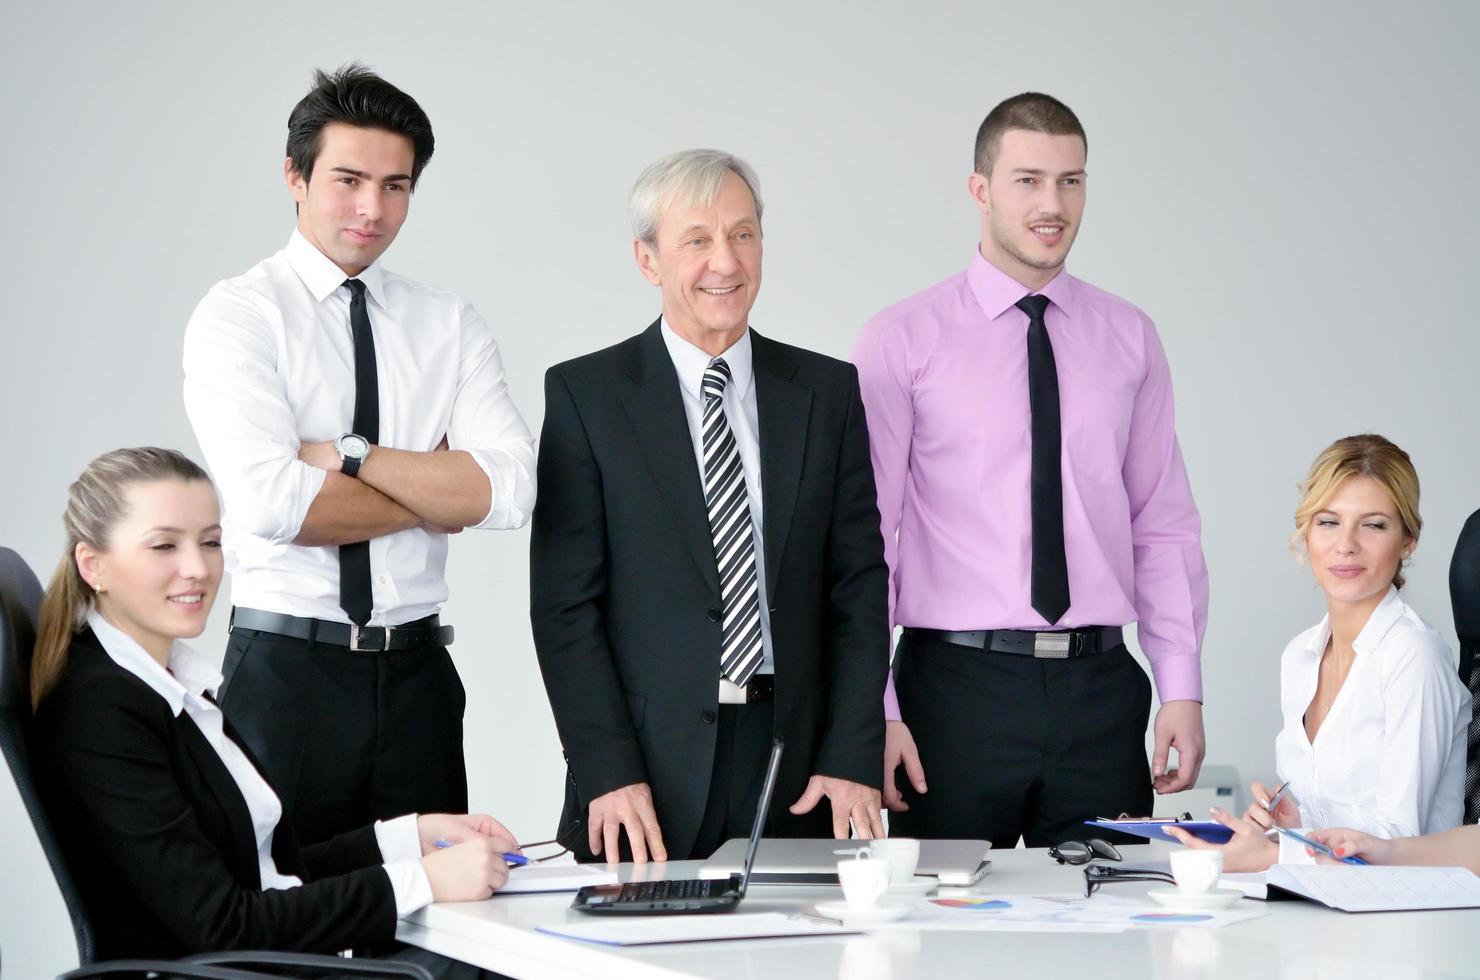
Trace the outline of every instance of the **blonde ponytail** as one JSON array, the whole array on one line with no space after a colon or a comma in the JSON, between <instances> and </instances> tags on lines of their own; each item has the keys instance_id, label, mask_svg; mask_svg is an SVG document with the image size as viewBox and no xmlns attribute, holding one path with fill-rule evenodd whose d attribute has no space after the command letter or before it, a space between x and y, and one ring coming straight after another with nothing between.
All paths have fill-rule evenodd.
<instances>
[{"instance_id":1,"label":"blonde ponytail","mask_svg":"<svg viewBox=\"0 0 1480 980\"><path fill-rule=\"evenodd\" d=\"M46 590L41 609L31 668L30 687L33 709L38 706L43 696L53 687L65 668L67 652L86 610L90 606L94 592L81 577L73 554L69 551L59 563Z\"/></svg>"}]
</instances>

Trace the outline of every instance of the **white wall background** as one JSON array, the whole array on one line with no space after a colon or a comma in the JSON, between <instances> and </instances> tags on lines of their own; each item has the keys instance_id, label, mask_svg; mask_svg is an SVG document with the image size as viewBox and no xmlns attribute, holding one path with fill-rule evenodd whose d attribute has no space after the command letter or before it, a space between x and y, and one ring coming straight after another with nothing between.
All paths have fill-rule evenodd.
<instances>
[{"instance_id":1,"label":"white wall background","mask_svg":"<svg viewBox=\"0 0 1480 980\"><path fill-rule=\"evenodd\" d=\"M286 241L294 215L280 176L286 117L316 67L362 59L420 100L434 122L439 144L387 266L469 296L496 328L518 405L537 429L546 367L635 333L656 315L657 295L633 269L624 198L638 170L664 152L701 144L733 149L758 167L767 204L767 278L753 321L770 335L843 357L870 314L965 267L978 231L964 188L976 126L1005 95L1042 88L1073 105L1089 131L1089 208L1070 269L1139 304L1157 320L1174 369L1182 444L1203 518L1213 594L1204 660L1209 761L1235 764L1246 777L1270 776L1278 710L1276 660L1285 640L1323 614L1319 594L1284 549L1299 476L1331 438L1365 429L1384 433L1412 452L1423 482L1426 532L1410 577L1409 600L1453 640L1446 585L1448 556L1463 520L1480 502L1473 293L1477 75L1480 8L1464 3L993 3L703 4L665 0L640 4L389 3L79 3L8 5L0 45L0 128L7 153L0 260L1 540L47 574L59 555L64 488L94 454L122 445L167 444L200 455L181 408L179 353L186 318L213 281L242 271ZM560 804L561 758L527 628L527 531L470 533L453 540L449 565L456 658L468 688L467 747L473 798L527 839L550 836ZM0 943L9 976L41 975L23 956L55 942L33 922L58 912L39 871L6 848L0 866L8 897L0 906ZM225 600L201 646L224 647ZM6 839L22 818L13 798L0 796Z\"/></svg>"}]
</instances>

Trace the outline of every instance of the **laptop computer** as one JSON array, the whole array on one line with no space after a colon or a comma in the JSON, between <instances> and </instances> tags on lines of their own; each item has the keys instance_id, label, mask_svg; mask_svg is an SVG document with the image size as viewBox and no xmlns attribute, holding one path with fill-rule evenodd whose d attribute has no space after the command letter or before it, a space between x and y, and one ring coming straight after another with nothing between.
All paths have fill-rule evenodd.
<instances>
[{"instance_id":1,"label":"laptop computer","mask_svg":"<svg viewBox=\"0 0 1480 980\"><path fill-rule=\"evenodd\" d=\"M572 908L587 912L609 914L688 914L733 911L744 897L776 781L783 749L783 739L775 738L742 868L739 872L723 877L676 879L581 887L572 903Z\"/></svg>"},{"instance_id":2,"label":"laptop computer","mask_svg":"<svg viewBox=\"0 0 1480 980\"><path fill-rule=\"evenodd\" d=\"M799 839L764 839L757 849L738 839L727 841L699 869L700 877L725 878L738 866L742 847L748 854L753 852L751 878L755 884L838 884L837 862L869 844L865 840ZM987 873L991 864L987 857L991 844L985 840L922 840L916 875L936 877L941 885L966 886L974 883Z\"/></svg>"}]
</instances>

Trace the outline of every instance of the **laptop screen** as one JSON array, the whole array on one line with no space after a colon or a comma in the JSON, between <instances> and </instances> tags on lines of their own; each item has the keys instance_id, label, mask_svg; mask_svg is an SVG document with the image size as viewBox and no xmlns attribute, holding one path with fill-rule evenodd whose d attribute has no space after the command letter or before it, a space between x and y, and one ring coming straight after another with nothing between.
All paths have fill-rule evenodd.
<instances>
[{"instance_id":1,"label":"laptop screen","mask_svg":"<svg viewBox=\"0 0 1480 980\"><path fill-rule=\"evenodd\" d=\"M773 746L762 790L759 799L752 831L748 843L739 890L740 896L744 896L758 849L778 774L780 761L784 747L783 739L776 737L773 741Z\"/></svg>"}]
</instances>

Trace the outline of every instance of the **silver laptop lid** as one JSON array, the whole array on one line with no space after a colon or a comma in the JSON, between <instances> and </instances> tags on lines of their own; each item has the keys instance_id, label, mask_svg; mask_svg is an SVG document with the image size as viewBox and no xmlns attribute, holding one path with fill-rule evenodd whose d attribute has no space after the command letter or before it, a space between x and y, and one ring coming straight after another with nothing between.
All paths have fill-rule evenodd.
<instances>
[{"instance_id":1,"label":"silver laptop lid","mask_svg":"<svg viewBox=\"0 0 1480 980\"><path fill-rule=\"evenodd\" d=\"M757 853L779 770L779 766L785 744L782 738L775 737L762 790L759 799L752 831L747 844L741 880L738 891L742 898L745 894Z\"/></svg>"},{"instance_id":2,"label":"silver laptop lid","mask_svg":"<svg viewBox=\"0 0 1480 980\"><path fill-rule=\"evenodd\" d=\"M801 839L767 838L756 848L747 873L759 884L777 883L816 884L836 883L836 863L869 844L865 840ZM922 876L976 876L992 845L986 840L921 840L921 852L916 874ZM698 876L702 878L725 878L741 870L752 849L749 840L731 839L699 867Z\"/></svg>"}]
</instances>

